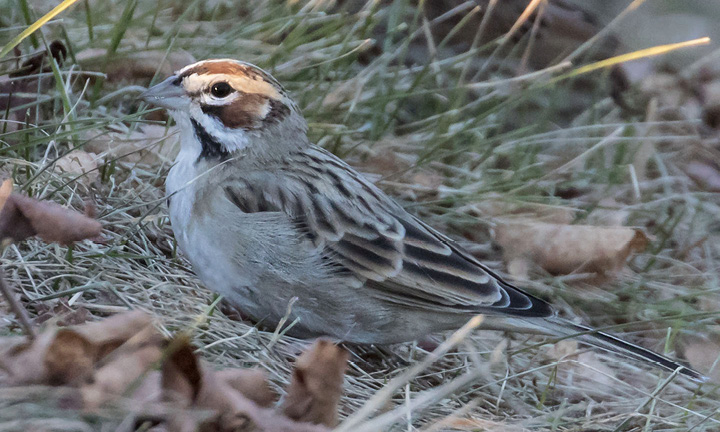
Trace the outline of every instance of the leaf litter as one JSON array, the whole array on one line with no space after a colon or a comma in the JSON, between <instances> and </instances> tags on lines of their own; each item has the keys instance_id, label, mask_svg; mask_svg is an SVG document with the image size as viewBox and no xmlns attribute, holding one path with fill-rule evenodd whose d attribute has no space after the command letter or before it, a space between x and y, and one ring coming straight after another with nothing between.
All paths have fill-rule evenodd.
<instances>
[{"instance_id":1,"label":"leaf litter","mask_svg":"<svg viewBox=\"0 0 720 432\"><path fill-rule=\"evenodd\" d=\"M168 431L256 431L321 432L335 425L347 361L347 352L327 340L319 339L299 357L284 399L277 409L272 407L277 398L264 373L256 369L227 369L218 371L198 357L188 335L183 333L173 338L163 337L149 314L139 311L120 313L98 321L63 327L48 324L39 333L23 336L0 337L0 388L36 385L67 387L74 390L62 403L85 413L97 411L120 401L134 408L125 415L134 415L137 419L152 418L154 423L164 425ZM100 235L101 225L93 219L50 202L35 200L12 192L12 181L6 180L0 188L0 237L17 242L34 235L48 242L67 244Z\"/></svg>"},{"instance_id":2,"label":"leaf litter","mask_svg":"<svg viewBox=\"0 0 720 432\"><path fill-rule=\"evenodd\" d=\"M337 423L337 409L341 394L347 355L343 349L326 340L319 340L297 359L292 381L286 390L287 395L277 409L272 407L277 399L264 373L253 369L230 369L218 370L198 357L187 335L169 339L162 336L147 313L136 311L115 315L104 320L68 327L47 327L32 342L22 337L0 338L0 387L31 385L62 386L77 390L63 403L87 414L121 402L135 408L128 414L140 419L153 417L171 431L214 430L221 431L323 431Z\"/></svg>"}]
</instances>

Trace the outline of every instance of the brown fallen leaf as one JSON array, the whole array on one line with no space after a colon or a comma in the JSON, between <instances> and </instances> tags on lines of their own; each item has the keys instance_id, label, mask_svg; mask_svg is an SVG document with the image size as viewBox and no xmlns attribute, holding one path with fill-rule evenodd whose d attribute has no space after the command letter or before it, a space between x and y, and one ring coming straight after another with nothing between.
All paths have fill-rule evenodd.
<instances>
[{"instance_id":1,"label":"brown fallen leaf","mask_svg":"<svg viewBox=\"0 0 720 432\"><path fill-rule=\"evenodd\" d=\"M187 338L180 338L170 342L167 348L170 352L162 366L162 388L164 400L173 402L188 410L192 408L214 411L218 414L211 419L197 424L191 416L181 416L169 419L168 428L174 430L229 431L285 431L289 432L312 431L316 432L328 430L322 427L280 416L273 409L260 407L254 400L258 396L246 395L230 384L230 374L216 372L208 365L198 360ZM337 406L333 405L326 408L336 412ZM251 389L244 387L246 391ZM195 429L191 428L195 424Z\"/></svg>"},{"instance_id":2,"label":"brown fallen leaf","mask_svg":"<svg viewBox=\"0 0 720 432\"><path fill-rule=\"evenodd\" d=\"M48 375L44 364L45 354L53 341L55 336L54 332L46 331L39 335L33 340L28 340L24 337L18 337L4 338L0 339L0 368L5 374L3 381L11 386L25 384L40 384L46 382Z\"/></svg>"},{"instance_id":3,"label":"brown fallen leaf","mask_svg":"<svg viewBox=\"0 0 720 432\"><path fill-rule=\"evenodd\" d=\"M135 391L142 386L144 380L148 378L153 369L160 361L165 351L166 342L158 330L151 324L147 315L140 312L128 312L97 323L90 323L75 327L76 331L98 346L100 359L91 380L80 388L82 406L90 410L98 408L124 394ZM128 324L121 328L122 324Z\"/></svg>"},{"instance_id":4,"label":"brown fallen leaf","mask_svg":"<svg viewBox=\"0 0 720 432\"><path fill-rule=\"evenodd\" d=\"M505 422L501 422L477 418L473 418L455 417L451 416L431 425L427 432L444 431L448 430L457 431L472 431L495 432L528 432L531 430L522 427L509 424Z\"/></svg>"},{"instance_id":5,"label":"brown fallen leaf","mask_svg":"<svg viewBox=\"0 0 720 432\"><path fill-rule=\"evenodd\" d=\"M85 409L94 410L123 395L135 385L140 385L143 379L161 359L163 354L163 348L155 344L150 344L134 350L130 350L111 356L114 357L103 366L96 370L90 383L82 386L80 390L81 394L82 405Z\"/></svg>"},{"instance_id":6,"label":"brown fallen leaf","mask_svg":"<svg viewBox=\"0 0 720 432\"><path fill-rule=\"evenodd\" d=\"M602 397L602 394L594 395L600 389L611 388L616 381L617 375L613 369L601 361L597 352L580 350L577 340L562 340L549 347L545 352L550 359L561 362L557 376L558 383L562 384L561 388L567 389L567 397L571 398L586 397L591 395L595 397Z\"/></svg>"},{"instance_id":7,"label":"brown fallen leaf","mask_svg":"<svg viewBox=\"0 0 720 432\"><path fill-rule=\"evenodd\" d=\"M576 217L577 210L573 208L551 205L553 206L536 203L518 203L509 201L499 194L492 193L486 196L480 201L472 203L471 206L475 213L484 217L506 218L518 223L533 222L546 222L558 224L571 224Z\"/></svg>"},{"instance_id":8,"label":"brown fallen leaf","mask_svg":"<svg viewBox=\"0 0 720 432\"><path fill-rule=\"evenodd\" d=\"M93 153L89 153L85 151L75 149L59 158L54 165L54 171L63 174L68 174L77 177L77 181L81 184L87 186L96 181L100 175L97 162L98 156Z\"/></svg>"},{"instance_id":9,"label":"brown fallen leaf","mask_svg":"<svg viewBox=\"0 0 720 432\"><path fill-rule=\"evenodd\" d=\"M0 241L4 241L9 238L12 241L19 241L37 234L29 220L20 212L15 203L14 194L8 194L3 201L3 206L0 210ZM6 194L8 188L12 191L12 183L10 179L3 181L3 194Z\"/></svg>"},{"instance_id":10,"label":"brown fallen leaf","mask_svg":"<svg viewBox=\"0 0 720 432\"><path fill-rule=\"evenodd\" d=\"M98 363L111 353L118 353L118 348L122 348L126 351L134 351L138 345L152 343L162 347L162 341L156 329L152 325L149 316L141 312L129 312L102 321L61 328L53 327L47 329L33 340L28 341L23 338L0 338L0 368L6 372L8 382L18 384L72 385L81 383L93 374Z\"/></svg>"},{"instance_id":11,"label":"brown fallen leaf","mask_svg":"<svg viewBox=\"0 0 720 432\"><path fill-rule=\"evenodd\" d=\"M47 64L43 65L47 58L48 50L43 49L37 53L27 58L20 66L20 68L8 74L10 77L14 78L26 76L40 72L51 72L51 68ZM67 49L63 43L58 40L53 40L48 47L50 54L61 67L67 55Z\"/></svg>"},{"instance_id":12,"label":"brown fallen leaf","mask_svg":"<svg viewBox=\"0 0 720 432\"><path fill-rule=\"evenodd\" d=\"M0 338L0 368L5 374L2 380L3 384L12 385L40 384L45 385L61 385L79 388L78 395L65 401L71 406L92 410L129 393L130 400L137 402L137 407L144 407L146 402L156 402L160 400L160 373L153 374L151 369L158 363L164 351L165 341L153 325L149 316L141 312L128 312L97 322L83 324L72 327L47 329L30 342L24 338Z\"/></svg>"},{"instance_id":13,"label":"brown fallen leaf","mask_svg":"<svg viewBox=\"0 0 720 432\"><path fill-rule=\"evenodd\" d=\"M217 377L228 384L234 389L261 407L271 407L278 398L278 395L271 389L267 375L265 372L259 369L225 369L216 372Z\"/></svg>"},{"instance_id":14,"label":"brown fallen leaf","mask_svg":"<svg viewBox=\"0 0 720 432\"><path fill-rule=\"evenodd\" d=\"M107 343L110 341L121 340L124 342L142 330L152 326L152 317L147 313L136 310L111 316L99 321L89 322L73 328L78 332L95 343Z\"/></svg>"},{"instance_id":15,"label":"brown fallen leaf","mask_svg":"<svg viewBox=\"0 0 720 432\"><path fill-rule=\"evenodd\" d=\"M535 263L552 274L569 274L575 272L591 272L603 275L614 273L622 267L630 254L644 250L650 240L641 230L624 227L602 227L578 225L563 225L547 223L509 223L500 225L495 230L495 240L503 249L505 259L509 268L520 269L528 269L523 263ZM512 275L521 278L528 276L516 270Z\"/></svg>"},{"instance_id":16,"label":"brown fallen leaf","mask_svg":"<svg viewBox=\"0 0 720 432\"><path fill-rule=\"evenodd\" d=\"M57 242L63 244L68 244L85 239L99 236L102 228L99 222L80 213L67 209L56 203L45 201L41 201L18 194L10 194L5 200L0 213L0 240L9 238L14 241L19 241L31 236L36 235L46 242ZM9 179L3 183L3 194L6 194L8 185L13 186Z\"/></svg>"},{"instance_id":17,"label":"brown fallen leaf","mask_svg":"<svg viewBox=\"0 0 720 432\"><path fill-rule=\"evenodd\" d=\"M32 321L37 324L50 323L61 327L65 327L82 324L92 320L92 316L89 310L82 306L74 307L69 305L67 299L61 298L62 299L48 300L35 304L36 316Z\"/></svg>"},{"instance_id":18,"label":"brown fallen leaf","mask_svg":"<svg viewBox=\"0 0 720 432\"><path fill-rule=\"evenodd\" d=\"M12 180L8 179L3 181L0 187L0 210L4 207L7 200L12 193L13 189L13 185Z\"/></svg>"},{"instance_id":19,"label":"brown fallen leaf","mask_svg":"<svg viewBox=\"0 0 720 432\"><path fill-rule=\"evenodd\" d=\"M51 385L65 385L77 383L81 383L91 376L100 351L98 346L94 344L77 332L68 328L62 328L57 331L44 356L44 364L47 376L47 383Z\"/></svg>"},{"instance_id":20,"label":"brown fallen leaf","mask_svg":"<svg viewBox=\"0 0 720 432\"><path fill-rule=\"evenodd\" d=\"M269 408L262 408L236 390L214 373L207 366L203 365L202 386L196 402L193 408L219 410L219 416L213 421L207 422L199 429L205 431L233 431L238 430L276 432L314 432L329 431L323 426L310 423L304 420L289 418L280 414L276 410ZM324 407L327 410L337 411L337 405Z\"/></svg>"},{"instance_id":21,"label":"brown fallen leaf","mask_svg":"<svg viewBox=\"0 0 720 432\"><path fill-rule=\"evenodd\" d=\"M309 411L298 415L298 419L288 418L270 406L275 398L262 371L230 369L218 372L197 357L187 334L168 342L152 324L150 317L142 312L129 312L100 321L64 328L48 328L31 341L23 337L0 338L0 385L61 385L77 389L62 401L65 408L92 411L119 403L139 418L158 424L162 430L189 431L328 432L328 428L310 422L335 420L347 354L327 341L320 342L301 357L289 393L298 395L298 388L306 392L300 400ZM325 370L328 377L319 376ZM160 364L161 371L154 370Z\"/></svg>"},{"instance_id":22,"label":"brown fallen leaf","mask_svg":"<svg viewBox=\"0 0 720 432\"><path fill-rule=\"evenodd\" d=\"M44 332L33 340L27 341L23 338L2 338L0 342L5 349L0 351L0 367L6 374L6 380L10 385L35 384L65 385L81 382L92 375L93 369L98 357L98 348L78 333L70 329L54 329Z\"/></svg>"},{"instance_id":23,"label":"brown fallen leaf","mask_svg":"<svg viewBox=\"0 0 720 432\"><path fill-rule=\"evenodd\" d=\"M715 337L707 338L694 337L681 345L682 354L688 361L691 367L700 371L707 371L706 375L716 384L720 384L720 335L715 335Z\"/></svg>"},{"instance_id":24,"label":"brown fallen leaf","mask_svg":"<svg viewBox=\"0 0 720 432\"><path fill-rule=\"evenodd\" d=\"M0 76L0 112L7 113L3 128L11 132L21 128L28 122L34 123L37 118L42 118L43 110L39 109L40 101L40 96L44 95L54 87L54 80L50 73L43 77L39 73L46 73L51 71L48 59L48 50L44 49L28 57L22 56L20 50L16 51L17 58L25 58L16 70L10 70L8 74ZM67 54L67 49L63 43L57 40L50 43L49 48L50 54L56 61L61 66Z\"/></svg>"},{"instance_id":25,"label":"brown fallen leaf","mask_svg":"<svg viewBox=\"0 0 720 432\"><path fill-rule=\"evenodd\" d=\"M697 184L705 190L711 192L720 192L720 167L713 166L713 164L699 161L691 161L686 165L685 170L690 178L694 180Z\"/></svg>"},{"instance_id":26,"label":"brown fallen leaf","mask_svg":"<svg viewBox=\"0 0 720 432\"><path fill-rule=\"evenodd\" d=\"M167 76L172 74L183 67L196 61L191 54L183 50L175 50L169 53L163 50L134 51L125 54L119 53L114 54L106 65L108 56L106 49L90 48L76 54L76 59L84 70L100 70L104 65L108 81L112 82L126 80L137 81L145 79L149 80L155 76Z\"/></svg>"},{"instance_id":27,"label":"brown fallen leaf","mask_svg":"<svg viewBox=\"0 0 720 432\"><path fill-rule=\"evenodd\" d=\"M90 322L71 328L92 343L99 347L99 358L101 359L124 344L130 341L136 344L145 343L148 338L157 341L159 335L153 325L151 316L145 312L139 311L131 311L129 312L120 314L109 317L99 321ZM137 335L140 335L140 340L138 341Z\"/></svg>"},{"instance_id":28,"label":"brown fallen leaf","mask_svg":"<svg viewBox=\"0 0 720 432\"><path fill-rule=\"evenodd\" d=\"M341 396L344 373L347 366L348 353L327 339L319 339L305 352L297 359L291 382L287 390L287 394L282 404L281 409L284 414L294 420L321 424L331 427L337 423L337 407Z\"/></svg>"},{"instance_id":29,"label":"brown fallen leaf","mask_svg":"<svg viewBox=\"0 0 720 432\"><path fill-rule=\"evenodd\" d=\"M98 158L119 159L126 162L153 165L172 162L179 151L180 145L179 129L175 126L169 127L158 125L144 125L135 131L113 130L106 132L91 131L87 133L87 142L84 147L86 151L98 154Z\"/></svg>"},{"instance_id":30,"label":"brown fallen leaf","mask_svg":"<svg viewBox=\"0 0 720 432\"><path fill-rule=\"evenodd\" d=\"M194 354L194 350L187 337L180 337L169 342L167 350L169 352L162 366L162 373L161 386L163 390L165 399L180 402L182 406L190 406L196 401L202 385L202 372L199 360Z\"/></svg>"}]
</instances>

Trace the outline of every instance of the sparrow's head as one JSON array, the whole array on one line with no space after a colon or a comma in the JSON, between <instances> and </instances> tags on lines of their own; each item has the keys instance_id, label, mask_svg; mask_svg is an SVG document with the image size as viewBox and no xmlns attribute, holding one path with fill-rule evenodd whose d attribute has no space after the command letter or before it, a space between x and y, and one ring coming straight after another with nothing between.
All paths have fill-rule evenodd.
<instances>
[{"instance_id":1,"label":"sparrow's head","mask_svg":"<svg viewBox=\"0 0 720 432\"><path fill-rule=\"evenodd\" d=\"M229 59L215 59L202 61L187 66L162 82L146 90L141 96L147 102L168 109L181 128L193 133L204 156L224 157L253 145L253 139L265 137L277 142L299 134L301 139L305 136L306 125L296 106L279 83L270 74L251 64Z\"/></svg>"}]
</instances>

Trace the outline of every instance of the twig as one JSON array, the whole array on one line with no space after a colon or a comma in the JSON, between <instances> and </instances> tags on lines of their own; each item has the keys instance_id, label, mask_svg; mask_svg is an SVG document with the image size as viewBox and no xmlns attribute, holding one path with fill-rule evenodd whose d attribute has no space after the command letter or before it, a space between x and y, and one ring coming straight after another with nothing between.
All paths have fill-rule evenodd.
<instances>
[{"instance_id":1,"label":"twig","mask_svg":"<svg viewBox=\"0 0 720 432\"><path fill-rule=\"evenodd\" d=\"M36 334L30 322L30 320L25 309L13 296L10 288L6 283L4 277L4 272L2 268L0 268L0 290L5 298L11 309L16 316L28 337L31 340L35 339Z\"/></svg>"}]
</instances>

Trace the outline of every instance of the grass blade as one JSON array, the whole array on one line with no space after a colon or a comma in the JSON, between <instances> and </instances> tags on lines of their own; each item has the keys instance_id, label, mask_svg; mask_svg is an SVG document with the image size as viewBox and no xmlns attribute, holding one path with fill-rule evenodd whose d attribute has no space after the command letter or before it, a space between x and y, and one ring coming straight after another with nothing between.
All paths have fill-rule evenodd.
<instances>
[{"instance_id":1,"label":"grass blade","mask_svg":"<svg viewBox=\"0 0 720 432\"><path fill-rule=\"evenodd\" d=\"M700 38L678 43L662 45L652 47L616 56L580 67L568 73L555 78L553 81L554 82L574 77L597 70L613 66L622 63L643 58L651 57L665 54L675 50L690 47L705 45L709 44L711 40L708 36Z\"/></svg>"}]
</instances>

